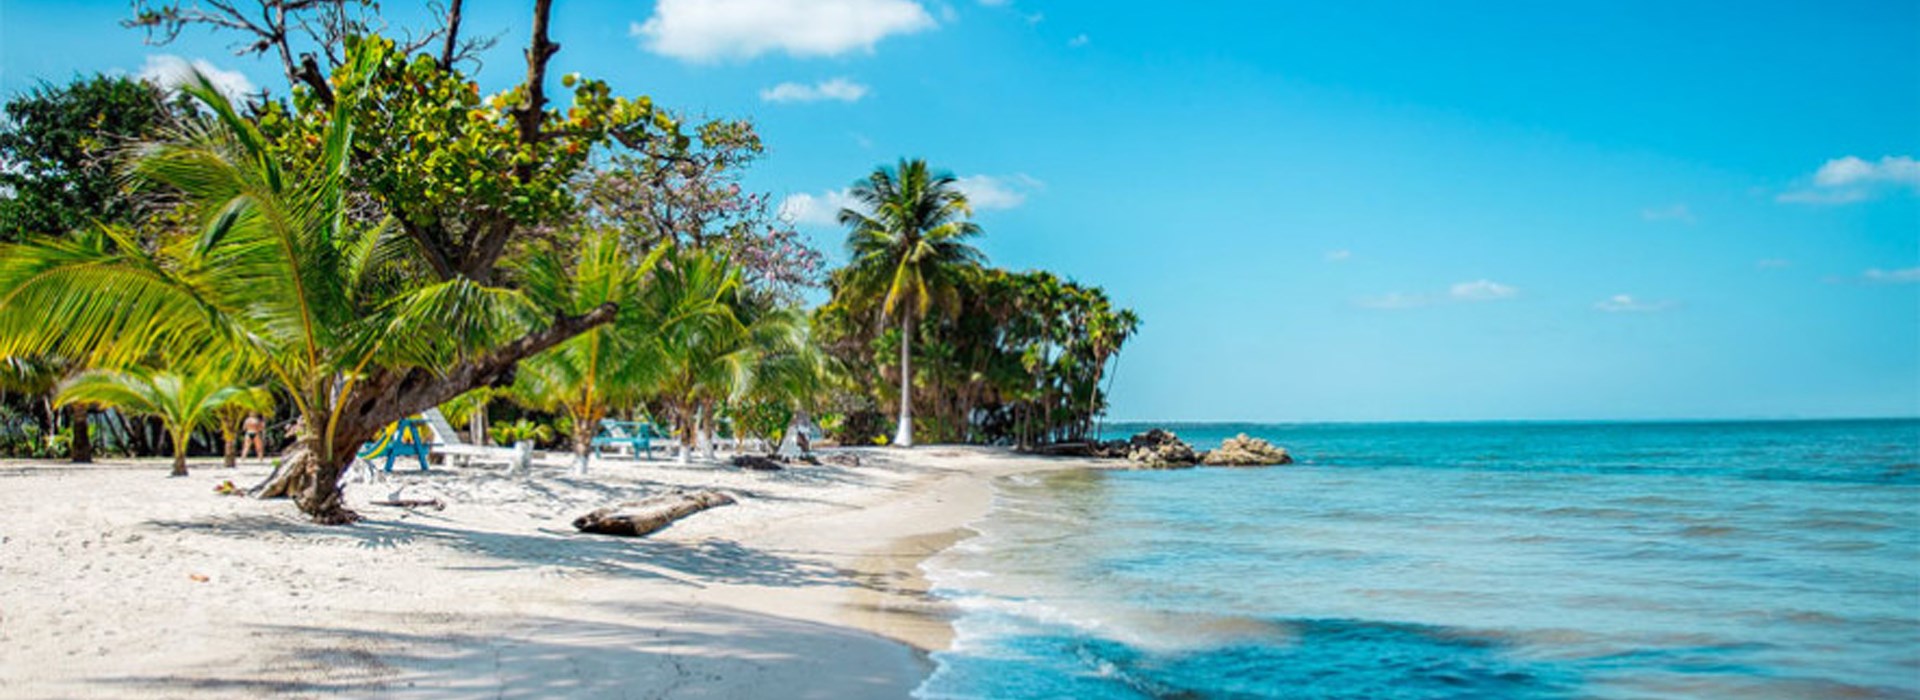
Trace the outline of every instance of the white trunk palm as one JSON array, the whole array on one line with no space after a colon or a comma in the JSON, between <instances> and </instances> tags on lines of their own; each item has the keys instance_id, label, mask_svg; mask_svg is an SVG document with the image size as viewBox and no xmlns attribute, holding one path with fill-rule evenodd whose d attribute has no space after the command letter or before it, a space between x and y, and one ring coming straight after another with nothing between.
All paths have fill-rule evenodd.
<instances>
[{"instance_id":1,"label":"white trunk palm","mask_svg":"<svg viewBox=\"0 0 1920 700\"><path fill-rule=\"evenodd\" d=\"M932 172L923 160L903 160L893 168L880 168L851 188L850 195L863 209L845 208L839 214L839 222L850 227L848 246L852 253L848 281L859 295L870 300L881 300L880 313L885 316L899 315L901 326L901 381L899 417L893 444L906 448L913 445L911 349L916 317L923 317L940 301L942 307L952 307L961 276L977 268L984 256L965 241L979 233L979 227L967 219L972 211L952 174Z\"/></svg>"},{"instance_id":2,"label":"white trunk palm","mask_svg":"<svg viewBox=\"0 0 1920 700\"><path fill-rule=\"evenodd\" d=\"M912 389L911 350L913 327L911 314L902 314L902 323L900 395L897 428L893 441L894 446L912 447L913 441L911 403Z\"/></svg>"}]
</instances>

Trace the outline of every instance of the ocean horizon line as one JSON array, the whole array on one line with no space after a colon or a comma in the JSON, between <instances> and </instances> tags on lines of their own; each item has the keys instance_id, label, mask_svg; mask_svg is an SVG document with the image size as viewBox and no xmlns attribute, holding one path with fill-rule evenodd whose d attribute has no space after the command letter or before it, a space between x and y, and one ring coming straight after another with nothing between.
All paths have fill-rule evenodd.
<instances>
[{"instance_id":1,"label":"ocean horizon line","mask_svg":"<svg viewBox=\"0 0 1920 700\"><path fill-rule=\"evenodd\" d=\"M1275 426L1317 426L1340 425L1366 426L1419 425L1433 426L1442 425L1473 426L1500 425L1654 425L1699 424L1796 423L1842 423L1920 421L1920 414L1907 415L1810 417L1677 417L1655 418L1534 418L1327 420L1173 419L1110 419L1103 421L1106 428L1118 425L1183 426L1221 426L1244 425Z\"/></svg>"}]
</instances>

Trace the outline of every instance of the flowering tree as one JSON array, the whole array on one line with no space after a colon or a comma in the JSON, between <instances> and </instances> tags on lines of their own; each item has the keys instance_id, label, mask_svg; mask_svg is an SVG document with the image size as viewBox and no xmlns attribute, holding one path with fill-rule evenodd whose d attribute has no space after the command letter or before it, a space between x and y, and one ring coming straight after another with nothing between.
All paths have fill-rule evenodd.
<instances>
[{"instance_id":1,"label":"flowering tree","mask_svg":"<svg viewBox=\"0 0 1920 700\"><path fill-rule=\"evenodd\" d=\"M726 254L739 269L747 287L793 301L802 289L820 286L825 259L792 228L774 217L769 194L747 191L740 182L746 170L765 150L751 123L744 120L712 120L699 125L685 151L672 150L669 142L655 142L632 154L622 154L582 178L586 207L582 214L589 224L623 230L633 251L647 251L664 244L685 245Z\"/></svg>"}]
</instances>

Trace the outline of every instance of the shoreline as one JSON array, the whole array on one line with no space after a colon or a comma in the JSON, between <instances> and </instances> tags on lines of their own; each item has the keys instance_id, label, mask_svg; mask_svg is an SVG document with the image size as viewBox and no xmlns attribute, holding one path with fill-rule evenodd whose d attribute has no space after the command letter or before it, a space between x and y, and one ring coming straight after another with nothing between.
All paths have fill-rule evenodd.
<instances>
[{"instance_id":1,"label":"shoreline","mask_svg":"<svg viewBox=\"0 0 1920 700\"><path fill-rule=\"evenodd\" d=\"M952 611L931 597L919 564L972 533L965 528L991 508L994 479L1010 474L1088 467L1093 461L1027 457L1004 449L937 445L906 452L861 447L859 467L805 466L765 474L712 465L598 460L583 478L549 460L524 481L487 468L396 472L384 483L349 487L349 503L368 519L350 527L307 524L288 502L216 496L211 489L223 479L244 485L265 475L264 463L222 470L213 459L195 461L191 477L169 480L162 460L105 461L95 464L0 462L0 510L10 514L0 557L0 697L249 697L279 693L401 697L489 694L504 697L586 697L643 689L661 696L794 697L902 697L933 669L929 655L950 643ZM741 503L695 515L645 539L577 535L566 522L584 510L673 487L713 487L735 494ZM446 500L445 511L370 506L395 494Z\"/></svg>"}]
</instances>

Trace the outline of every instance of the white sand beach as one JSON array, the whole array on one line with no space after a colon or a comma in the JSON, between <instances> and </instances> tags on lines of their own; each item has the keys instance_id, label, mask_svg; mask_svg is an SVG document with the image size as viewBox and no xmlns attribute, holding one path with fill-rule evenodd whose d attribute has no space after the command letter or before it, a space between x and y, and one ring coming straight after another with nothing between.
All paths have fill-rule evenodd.
<instances>
[{"instance_id":1,"label":"white sand beach","mask_svg":"<svg viewBox=\"0 0 1920 700\"><path fill-rule=\"evenodd\" d=\"M588 476L572 476L554 459L523 479L489 468L401 468L383 483L349 487L349 503L367 519L346 528L310 525L289 502L216 495L223 479L249 486L269 470L260 463L222 470L214 459L195 460L192 477L168 479L164 462L0 463L0 698L464 697L832 698L905 696L928 671L923 650L942 648L951 635L941 609L925 596L916 564L964 535L964 525L989 508L992 477L1076 465L1075 461L1023 459L1003 450L940 446L911 451L862 450L860 467L801 465L778 473L655 461L596 460ZM739 503L699 513L645 539L578 534L569 521L590 509L680 487L723 489ZM444 511L368 505L397 491L405 498L440 498Z\"/></svg>"}]
</instances>

